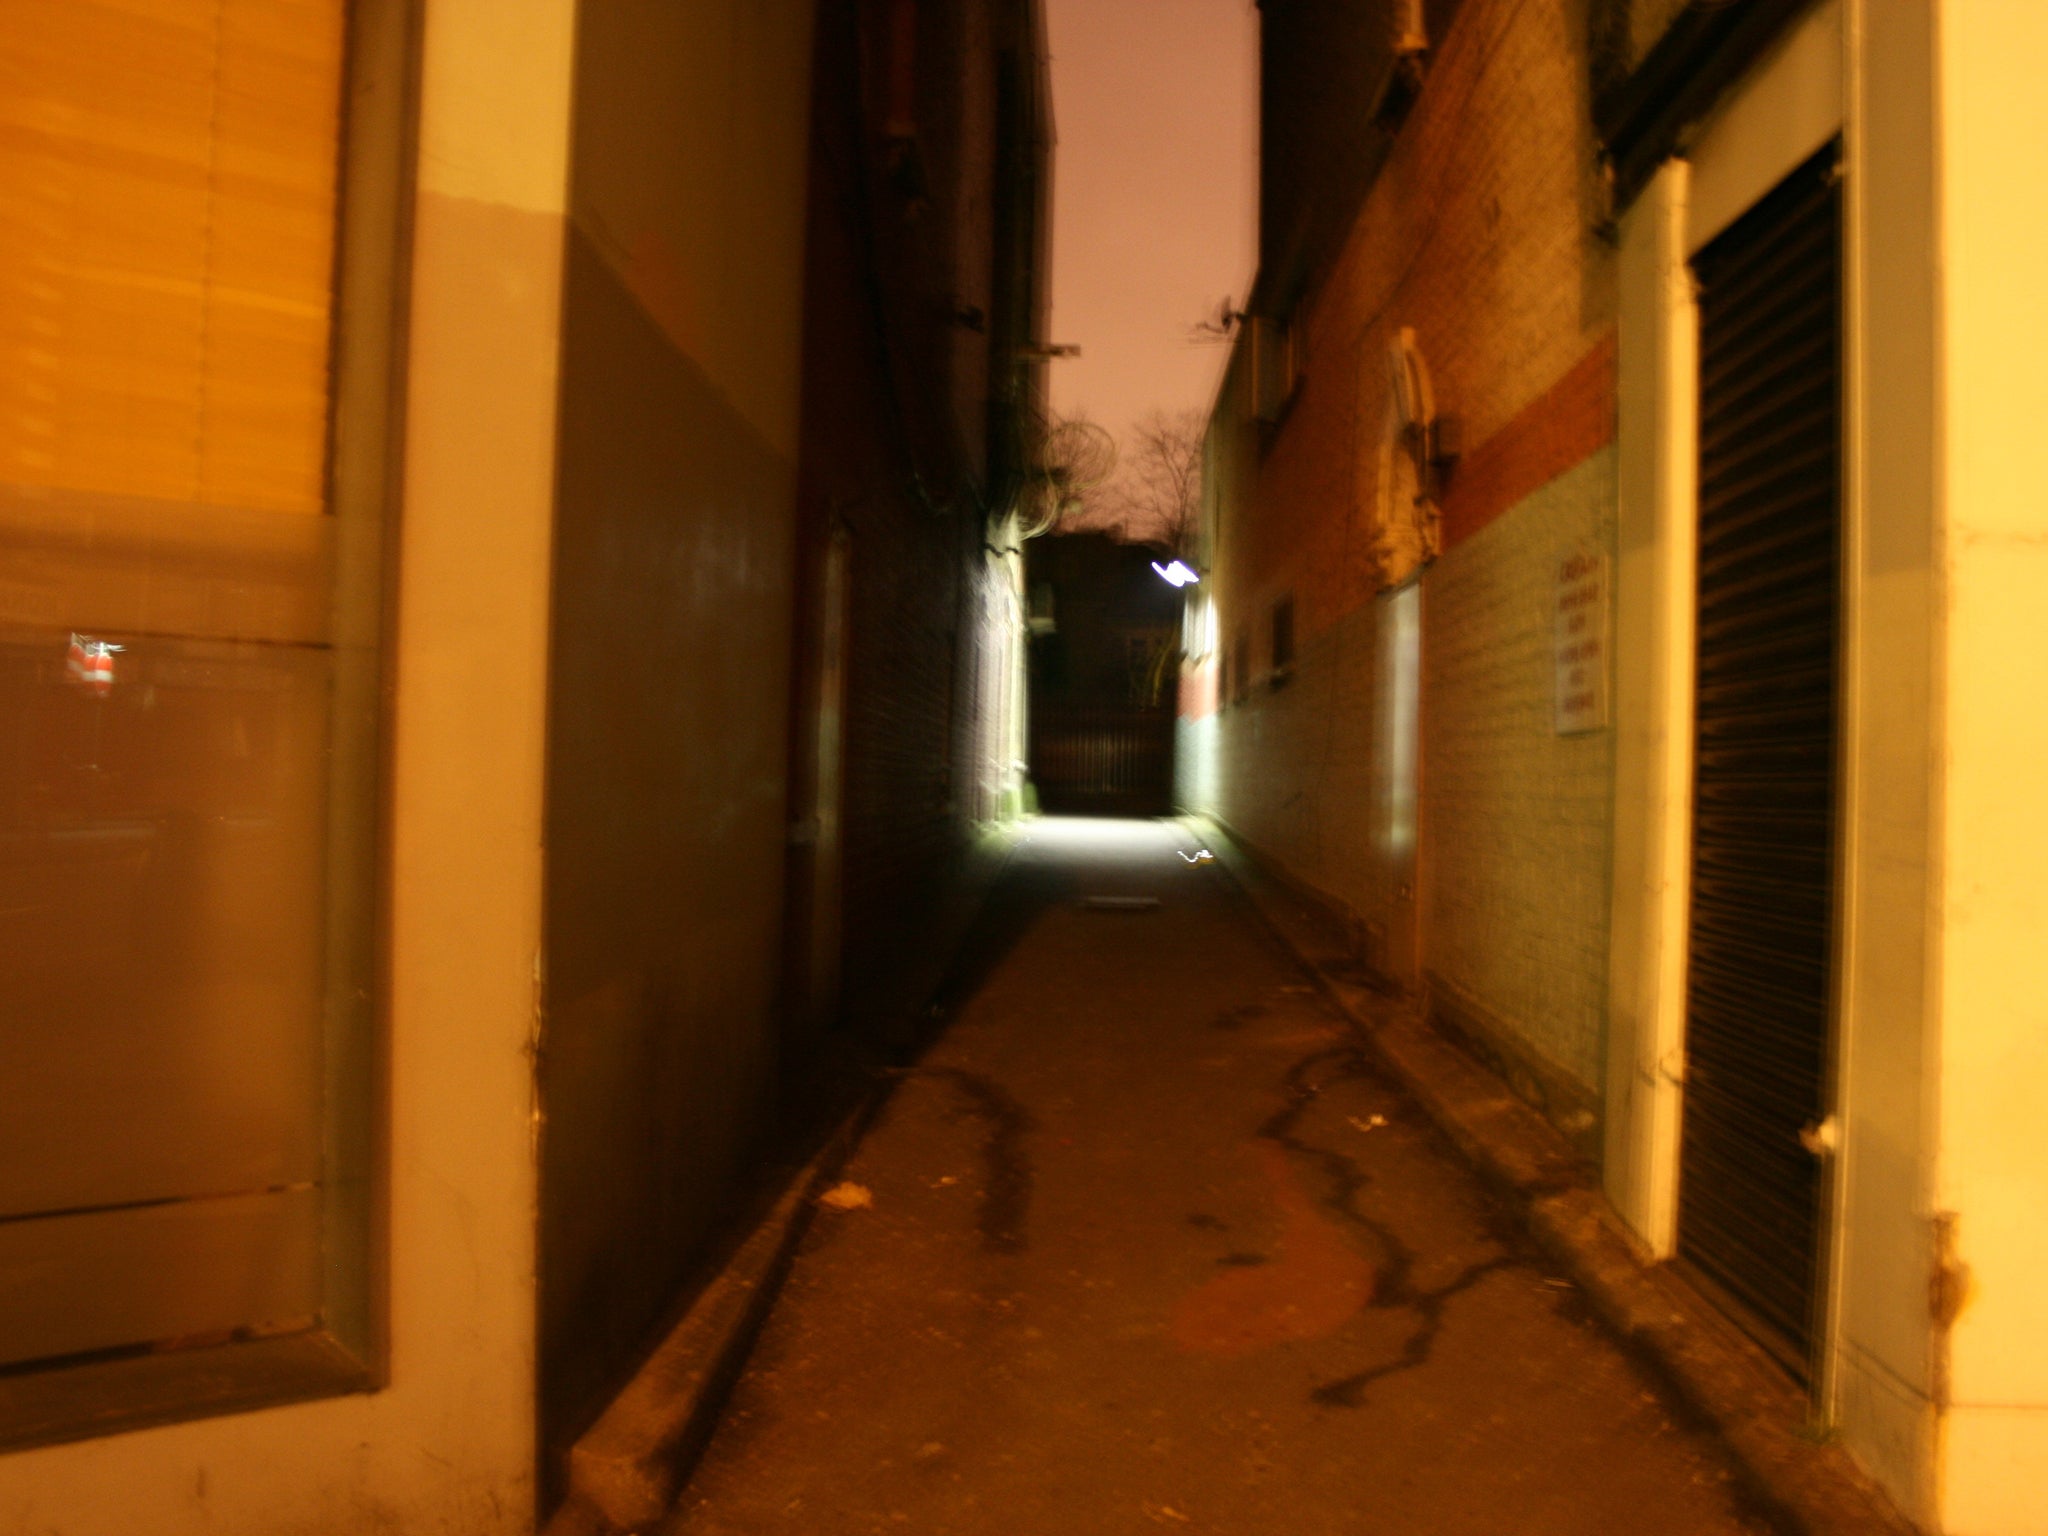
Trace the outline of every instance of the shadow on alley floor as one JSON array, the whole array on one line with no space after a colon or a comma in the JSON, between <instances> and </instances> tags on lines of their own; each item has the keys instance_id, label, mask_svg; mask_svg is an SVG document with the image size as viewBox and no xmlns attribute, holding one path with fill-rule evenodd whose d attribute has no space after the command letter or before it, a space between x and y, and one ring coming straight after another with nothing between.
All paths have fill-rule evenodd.
<instances>
[{"instance_id":1,"label":"shadow on alley floor","mask_svg":"<svg viewBox=\"0 0 2048 1536\"><path fill-rule=\"evenodd\" d=\"M664 1531L669 1536L890 1532L1084 1535L1165 1529L1230 1536L1321 1536L1325 1533L1731 1533L1763 1530L1739 1506L1715 1443L1687 1428L1403 1097L1375 1073L1339 1018L1254 920L1214 863L1184 861L1193 844L1171 823L1041 821L1017 852L952 1024L906 1077L844 1172L873 1205L821 1209L714 1441Z\"/></svg>"}]
</instances>

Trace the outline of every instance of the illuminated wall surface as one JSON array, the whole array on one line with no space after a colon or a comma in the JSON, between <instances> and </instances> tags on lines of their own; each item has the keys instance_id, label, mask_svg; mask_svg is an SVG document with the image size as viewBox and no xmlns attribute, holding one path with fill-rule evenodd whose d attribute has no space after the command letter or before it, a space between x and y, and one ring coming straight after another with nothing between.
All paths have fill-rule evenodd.
<instances>
[{"instance_id":1,"label":"illuminated wall surface","mask_svg":"<svg viewBox=\"0 0 2048 1536\"><path fill-rule=\"evenodd\" d=\"M1803 1367L1818 1414L1915 1519L1952 1533L2048 1532L2048 1329L2039 1318L2044 1151L2038 1105L2048 1085L2036 967L2019 935L2039 928L2040 797L2018 786L2039 753L2041 631L2017 601L2039 554L2038 455L2021 420L2041 409L2040 196L1995 168L2048 138L2037 82L2048 44L2039 12L1965 0L1929 7L1851 0L1787 9L1783 31L1691 105L1685 159L1659 149L1614 209L1594 179L1594 83L1645 65L1661 39L1715 27L1713 9L1665 1L1593 8L1588 31L1564 29L1565 7L1468 1L1429 9L1426 75L1323 266L1301 277L1299 251L1272 247L1210 426L1202 549L1215 618L1187 651L1180 794L1354 918L1362 947L1598 1160L1619 1213L1658 1254L1687 1251L1682 1212L1690 934L1700 359L1694 256L1840 133L1842 224L1840 283L1840 723L1827 1039L1834 1151L1816 1162L1821 1219ZM1404 586L1405 496L1389 493L1390 356L1410 328L1457 448L1430 488L1436 545ZM1419 750L1412 894L1388 794L1404 758L1387 691L1404 677L1387 648L1389 604L1419 594ZM1268 144L1316 137L1317 94L1293 77L1321 56L1291 35L1268 59ZM1566 691L1567 570L1611 603L1596 688ZM1314 200L1317 169L1297 161L1266 195ZM1347 25L1342 18L1268 10L1265 27ZM1293 610L1293 656L1272 654L1271 614ZM1353 198L1348 161L1319 195Z\"/></svg>"},{"instance_id":2,"label":"illuminated wall surface","mask_svg":"<svg viewBox=\"0 0 2048 1536\"><path fill-rule=\"evenodd\" d=\"M1287 331L1300 375L1276 407L1251 347L1240 347L1211 436L1212 532L1223 654L1244 653L1192 768L1213 783L1213 806L1246 840L1351 909L1376 962L1457 1006L1465 1024L1495 1033L1583 1131L1600 1079L1608 818L1608 738L1553 733L1554 554L1563 547L1611 539L1612 331L1611 254L1582 232L1597 193L1583 162L1557 150L1582 132L1584 58L1558 46L1550 19L1468 4L1434 41L1428 81L1320 278L1272 329ZM1441 555L1404 597L1381 553L1419 488L1390 361L1410 330L1439 411L1457 416L1466 456L1431 488ZM1273 678L1269 614L1291 598L1300 655L1285 678ZM1402 603L1419 606L1419 644L1400 656L1388 647ZM1313 118L1316 108L1284 92L1266 110ZM1315 200L1288 171L1287 195Z\"/></svg>"},{"instance_id":3,"label":"illuminated wall surface","mask_svg":"<svg viewBox=\"0 0 2048 1536\"><path fill-rule=\"evenodd\" d=\"M323 1042L331 979L353 958L328 952L329 818L356 809L332 803L337 632L333 521L326 503L330 308L342 23L340 0L157 0L123 6L13 0L0 13L0 679L0 1000L6 1108L0 1133L0 1364L234 1329L289 1331L320 1315Z\"/></svg>"}]
</instances>

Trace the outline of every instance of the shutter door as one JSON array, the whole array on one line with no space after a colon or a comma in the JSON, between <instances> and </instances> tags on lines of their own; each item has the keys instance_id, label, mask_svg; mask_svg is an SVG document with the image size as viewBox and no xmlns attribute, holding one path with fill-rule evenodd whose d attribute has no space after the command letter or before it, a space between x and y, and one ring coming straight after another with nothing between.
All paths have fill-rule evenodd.
<instances>
[{"instance_id":1,"label":"shutter door","mask_svg":"<svg viewBox=\"0 0 2048 1536\"><path fill-rule=\"evenodd\" d=\"M1812 1325L1819 1234L1820 1170L1798 1133L1823 1114L1831 1003L1839 579L1840 217L1833 145L1789 177L1699 254L1701 358L1695 802L1679 1229L1679 1253L1794 1370L1804 1371Z\"/></svg>"}]
</instances>

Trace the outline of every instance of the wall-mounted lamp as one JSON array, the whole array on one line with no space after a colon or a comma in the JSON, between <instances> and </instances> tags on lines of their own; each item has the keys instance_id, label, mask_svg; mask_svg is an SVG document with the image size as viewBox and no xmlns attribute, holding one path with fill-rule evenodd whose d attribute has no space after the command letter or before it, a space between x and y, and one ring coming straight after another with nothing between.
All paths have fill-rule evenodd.
<instances>
[{"instance_id":1,"label":"wall-mounted lamp","mask_svg":"<svg viewBox=\"0 0 2048 1536\"><path fill-rule=\"evenodd\" d=\"M1185 587L1200 582L1200 576L1177 557L1165 566L1156 561L1151 562L1152 568L1161 578L1177 588Z\"/></svg>"}]
</instances>

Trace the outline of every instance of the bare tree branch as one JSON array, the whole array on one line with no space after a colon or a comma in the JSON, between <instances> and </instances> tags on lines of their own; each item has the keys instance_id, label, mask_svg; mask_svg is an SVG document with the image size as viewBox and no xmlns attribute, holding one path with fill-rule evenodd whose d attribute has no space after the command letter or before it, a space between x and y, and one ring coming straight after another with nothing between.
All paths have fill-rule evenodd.
<instances>
[{"instance_id":1,"label":"bare tree branch","mask_svg":"<svg viewBox=\"0 0 2048 1536\"><path fill-rule=\"evenodd\" d=\"M1161 544L1180 554L1187 553L1199 510L1205 412L1188 410L1150 412L1132 427L1119 454L1119 470L1115 477L1083 497L1081 507L1063 523L1066 527L1100 529L1131 541Z\"/></svg>"}]
</instances>

